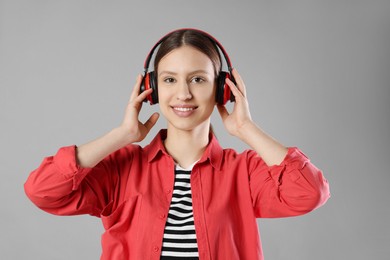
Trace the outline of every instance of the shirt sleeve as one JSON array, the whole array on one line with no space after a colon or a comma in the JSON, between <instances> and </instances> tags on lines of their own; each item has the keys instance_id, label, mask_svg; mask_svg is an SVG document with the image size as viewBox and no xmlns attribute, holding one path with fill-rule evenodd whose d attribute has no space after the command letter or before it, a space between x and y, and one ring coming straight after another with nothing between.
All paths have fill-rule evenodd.
<instances>
[{"instance_id":1,"label":"shirt sleeve","mask_svg":"<svg viewBox=\"0 0 390 260\"><path fill-rule=\"evenodd\" d=\"M24 186L26 194L34 204L43 210L56 215L71 215L88 214L98 216L113 198L118 181L119 176L118 167L113 167L115 160L115 156L111 155L103 160L93 168L83 168L76 164L76 146L61 147L56 154L45 158L37 169L31 172Z\"/></svg>"},{"instance_id":2,"label":"shirt sleeve","mask_svg":"<svg viewBox=\"0 0 390 260\"><path fill-rule=\"evenodd\" d=\"M287 154L284 159L279 165L269 166L259 157L255 151L248 152L248 161L250 185L253 206L255 214L257 218L269 218L295 216L307 213L321 206L327 201L330 196L329 185L322 173L316 166L312 164L307 156L296 147L290 147Z\"/></svg>"}]
</instances>

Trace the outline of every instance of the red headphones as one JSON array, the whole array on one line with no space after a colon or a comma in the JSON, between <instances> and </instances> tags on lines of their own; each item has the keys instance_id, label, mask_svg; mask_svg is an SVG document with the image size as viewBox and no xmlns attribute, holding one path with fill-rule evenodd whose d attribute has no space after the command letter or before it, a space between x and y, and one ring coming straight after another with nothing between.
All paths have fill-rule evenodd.
<instances>
[{"instance_id":1,"label":"red headphones","mask_svg":"<svg viewBox=\"0 0 390 260\"><path fill-rule=\"evenodd\" d=\"M231 72L232 70L232 66L228 55L223 47L214 37L207 33L203 31L197 29L189 28L183 28L171 32L161 38L153 47L149 53L144 63L144 74L140 90L141 94L144 90L153 89L152 93L145 98L144 102L150 101L148 102L152 105L158 103L158 97L157 76L154 71L148 72L150 62L154 52L158 46L172 34L181 31L192 30L200 33L212 41L219 49L222 53L226 62L229 71L220 71L217 78L217 83L216 96L215 98L217 103L224 105L228 101L234 102L235 100L234 96L231 91L229 87L225 82L226 78L228 78L235 82L234 78Z\"/></svg>"}]
</instances>

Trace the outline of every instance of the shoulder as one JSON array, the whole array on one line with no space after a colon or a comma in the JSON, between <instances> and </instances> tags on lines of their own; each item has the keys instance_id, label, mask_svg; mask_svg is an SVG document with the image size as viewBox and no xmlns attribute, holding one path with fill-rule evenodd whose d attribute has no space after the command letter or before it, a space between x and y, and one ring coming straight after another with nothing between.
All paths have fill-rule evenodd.
<instances>
[{"instance_id":1,"label":"shoulder","mask_svg":"<svg viewBox=\"0 0 390 260\"><path fill-rule=\"evenodd\" d=\"M244 150L240 152L232 148L223 148L223 155L225 158L234 159L238 159L242 160L243 159L254 158L261 159L256 152L256 151L249 149Z\"/></svg>"},{"instance_id":2,"label":"shoulder","mask_svg":"<svg viewBox=\"0 0 390 260\"><path fill-rule=\"evenodd\" d=\"M135 160L138 159L142 159L142 160L146 159L149 161L153 160L160 152L165 152L165 149L162 140L165 133L164 131L160 131L149 144L145 145L144 147L138 144L130 144L118 150L112 154L111 153L110 157L115 158L125 158L126 160L131 159Z\"/></svg>"},{"instance_id":3,"label":"shoulder","mask_svg":"<svg viewBox=\"0 0 390 260\"><path fill-rule=\"evenodd\" d=\"M241 164L251 165L252 164L260 164L264 163L264 162L260 156L254 150L248 149L238 152L237 150L230 148L225 148L222 150L223 158L223 163L225 167L228 167L232 165Z\"/></svg>"},{"instance_id":4,"label":"shoulder","mask_svg":"<svg viewBox=\"0 0 390 260\"><path fill-rule=\"evenodd\" d=\"M135 144L132 144L128 145L119 149L111 154L107 157L108 160L117 161L133 159L140 156L143 152L144 154L144 148L139 145Z\"/></svg>"}]
</instances>

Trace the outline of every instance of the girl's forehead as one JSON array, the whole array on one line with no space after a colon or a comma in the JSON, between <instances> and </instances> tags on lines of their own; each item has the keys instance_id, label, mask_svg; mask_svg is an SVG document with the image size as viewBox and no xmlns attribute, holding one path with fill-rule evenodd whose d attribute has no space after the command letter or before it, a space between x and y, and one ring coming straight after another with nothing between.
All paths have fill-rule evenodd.
<instances>
[{"instance_id":1,"label":"girl's forehead","mask_svg":"<svg viewBox=\"0 0 390 260\"><path fill-rule=\"evenodd\" d=\"M193 47L187 46L183 46L173 50L163 57L160 61L158 65L159 69L163 67L179 68L187 66L194 67L195 70L201 70L199 69L207 70L209 69L213 70L213 64L210 58L205 54L198 50Z\"/></svg>"}]
</instances>

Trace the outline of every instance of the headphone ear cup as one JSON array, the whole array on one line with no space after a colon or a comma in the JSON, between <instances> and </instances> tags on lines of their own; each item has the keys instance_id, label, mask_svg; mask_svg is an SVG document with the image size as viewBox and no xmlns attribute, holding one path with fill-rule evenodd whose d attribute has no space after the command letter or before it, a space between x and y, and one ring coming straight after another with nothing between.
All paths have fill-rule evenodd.
<instances>
[{"instance_id":1,"label":"headphone ear cup","mask_svg":"<svg viewBox=\"0 0 390 260\"><path fill-rule=\"evenodd\" d=\"M231 91L229 86L225 83L227 78L231 79L234 81L232 78L231 74L227 72L221 71L218 76L217 82L216 97L216 102L221 105L224 105L228 102L226 101L230 101L234 102L235 100L233 93Z\"/></svg>"},{"instance_id":2,"label":"headphone ear cup","mask_svg":"<svg viewBox=\"0 0 390 260\"><path fill-rule=\"evenodd\" d=\"M153 92L144 99L143 102L148 102L148 100L151 105L158 103L158 96L156 80L154 72L148 72L143 78L140 88L140 93L141 93L149 89L153 89Z\"/></svg>"},{"instance_id":3,"label":"headphone ear cup","mask_svg":"<svg viewBox=\"0 0 390 260\"><path fill-rule=\"evenodd\" d=\"M149 80L150 88L154 90L153 91L150 96L150 103L153 105L158 103L158 93L157 80L156 73L153 71L148 73L149 75Z\"/></svg>"},{"instance_id":4,"label":"headphone ear cup","mask_svg":"<svg viewBox=\"0 0 390 260\"><path fill-rule=\"evenodd\" d=\"M140 90L140 94L149 89L150 89L150 77L149 73L146 73L143 78L141 83ZM144 102L149 102L147 101L151 102L151 99L149 94L143 101Z\"/></svg>"}]
</instances>

